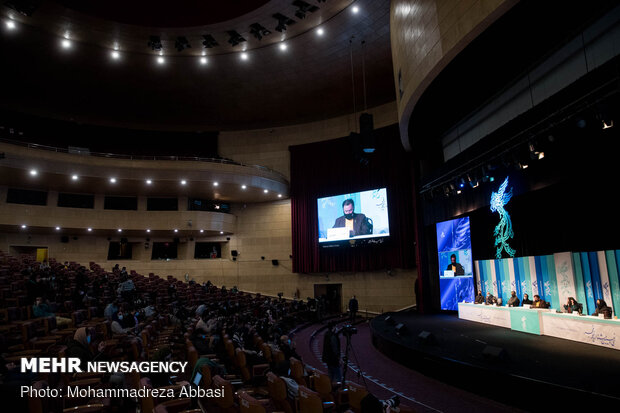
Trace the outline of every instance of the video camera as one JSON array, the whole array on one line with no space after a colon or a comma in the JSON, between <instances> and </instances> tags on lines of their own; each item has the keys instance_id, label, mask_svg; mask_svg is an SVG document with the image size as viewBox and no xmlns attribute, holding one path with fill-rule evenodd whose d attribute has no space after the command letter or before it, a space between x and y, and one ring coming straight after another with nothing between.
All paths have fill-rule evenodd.
<instances>
[{"instance_id":1,"label":"video camera","mask_svg":"<svg viewBox=\"0 0 620 413\"><path fill-rule=\"evenodd\" d=\"M340 331L344 336L350 338L352 335L357 334L357 328L356 328L349 324L345 325L344 325Z\"/></svg>"}]
</instances>

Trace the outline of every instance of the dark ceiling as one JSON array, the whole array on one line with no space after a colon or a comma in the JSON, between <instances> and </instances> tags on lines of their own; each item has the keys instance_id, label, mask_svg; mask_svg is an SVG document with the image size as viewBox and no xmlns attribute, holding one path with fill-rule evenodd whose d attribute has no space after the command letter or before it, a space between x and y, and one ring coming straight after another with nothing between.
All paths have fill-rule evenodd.
<instances>
[{"instance_id":1,"label":"dark ceiling","mask_svg":"<svg viewBox=\"0 0 620 413\"><path fill-rule=\"evenodd\" d=\"M301 19L294 15L297 9L292 0L243 1L235 17L231 17L232 2L205 2L215 13L202 20L183 5L197 2L162 2L135 2L130 6L116 2L114 15L94 5L84 6L79 1L43 1L30 18L3 6L0 14L15 21L15 30L9 30L3 25L0 35L0 71L4 84L0 99L0 108L78 123L164 131L209 131L263 128L308 122L347 114L353 111L351 55L352 50L357 111L363 109L363 59L365 64L367 106L371 107L395 100L389 29L389 0L359 0L354 3L361 11L352 13L353 4L350 0L306 1L320 8ZM159 35L162 41L165 64L157 64L158 53L146 46L150 35ZM272 17L277 11L296 21L281 33L275 30L278 21ZM249 25L258 22L272 32L259 41L250 32ZM192 47L181 52L173 49L176 36L186 36ZM235 30L247 40L234 47L228 43L228 30ZM212 34L219 46L209 49L201 48L202 34ZM72 40L71 48L63 49L60 44L64 34ZM116 60L109 57L115 45L119 45L120 57ZM240 59L241 51L247 49L249 58L245 61ZM207 64L199 63L202 52L206 52ZM319 36L315 29L320 26L326 34ZM284 39L288 49L282 51L279 46ZM169 15L171 21L161 19Z\"/></svg>"}]
</instances>

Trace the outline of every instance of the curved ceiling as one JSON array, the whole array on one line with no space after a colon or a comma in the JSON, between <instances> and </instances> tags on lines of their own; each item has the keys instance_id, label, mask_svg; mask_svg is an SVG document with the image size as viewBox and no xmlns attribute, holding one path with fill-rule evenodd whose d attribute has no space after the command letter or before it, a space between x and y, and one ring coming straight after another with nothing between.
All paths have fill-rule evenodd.
<instances>
[{"instance_id":1,"label":"curved ceiling","mask_svg":"<svg viewBox=\"0 0 620 413\"><path fill-rule=\"evenodd\" d=\"M299 0L244 1L234 10L230 2L143 2L106 3L106 8L75 1L43 0L29 17L5 6L0 9L6 21L12 21L13 29L4 24L0 34L0 58L7 63L0 68L2 77L7 81L0 99L0 107L38 115L82 123L154 130L235 130L297 124L348 114L362 109L395 100L389 33L389 0L351 0L305 1L309 7L301 19ZM277 31L276 12L291 19L283 32ZM158 36L163 44L160 52L146 45L151 36ZM250 32L254 23L271 32L259 39ZM178 36L185 37L192 47L179 51L174 47ZM212 35L218 46L203 49L203 35ZM247 40L234 46L229 41L232 30ZM72 43L65 49L61 43L66 36ZM241 60L242 51L247 51L247 60ZM110 56L117 47L117 59ZM205 8L212 8L213 14L206 13Z\"/></svg>"}]
</instances>

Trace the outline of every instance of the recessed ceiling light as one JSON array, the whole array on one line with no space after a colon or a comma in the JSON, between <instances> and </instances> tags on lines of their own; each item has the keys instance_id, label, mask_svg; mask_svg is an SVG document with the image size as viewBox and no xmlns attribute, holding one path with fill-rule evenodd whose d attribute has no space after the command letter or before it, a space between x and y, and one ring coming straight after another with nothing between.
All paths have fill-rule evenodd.
<instances>
[{"instance_id":1,"label":"recessed ceiling light","mask_svg":"<svg viewBox=\"0 0 620 413\"><path fill-rule=\"evenodd\" d=\"M220 231L220 234L224 234L224 232L222 231Z\"/></svg>"},{"instance_id":2,"label":"recessed ceiling light","mask_svg":"<svg viewBox=\"0 0 620 413\"><path fill-rule=\"evenodd\" d=\"M147 185L151 185L152 184L152 180L151 179L147 179L146 182Z\"/></svg>"},{"instance_id":3,"label":"recessed ceiling light","mask_svg":"<svg viewBox=\"0 0 620 413\"><path fill-rule=\"evenodd\" d=\"M87 228L88 233L89 232L92 232L92 228Z\"/></svg>"},{"instance_id":4,"label":"recessed ceiling light","mask_svg":"<svg viewBox=\"0 0 620 413\"><path fill-rule=\"evenodd\" d=\"M21 225L22 230L23 229L26 229L28 227L25 225Z\"/></svg>"},{"instance_id":5,"label":"recessed ceiling light","mask_svg":"<svg viewBox=\"0 0 620 413\"><path fill-rule=\"evenodd\" d=\"M31 176L36 176L38 173L38 171L34 169L31 169L33 170L29 170L31 171L29 172Z\"/></svg>"},{"instance_id":6,"label":"recessed ceiling light","mask_svg":"<svg viewBox=\"0 0 620 413\"><path fill-rule=\"evenodd\" d=\"M57 231L61 229L61 227L57 226L55 228Z\"/></svg>"},{"instance_id":7,"label":"recessed ceiling light","mask_svg":"<svg viewBox=\"0 0 620 413\"><path fill-rule=\"evenodd\" d=\"M122 228L121 230L120 228L116 231L121 232L122 232Z\"/></svg>"},{"instance_id":8,"label":"recessed ceiling light","mask_svg":"<svg viewBox=\"0 0 620 413\"><path fill-rule=\"evenodd\" d=\"M317 32L317 35L322 36L324 33L324 29L320 27L319 27L316 32Z\"/></svg>"},{"instance_id":9,"label":"recessed ceiling light","mask_svg":"<svg viewBox=\"0 0 620 413\"><path fill-rule=\"evenodd\" d=\"M268 193L268 190L266 189L264 189L264 193Z\"/></svg>"},{"instance_id":10,"label":"recessed ceiling light","mask_svg":"<svg viewBox=\"0 0 620 413\"><path fill-rule=\"evenodd\" d=\"M285 51L287 49L287 45L285 43L281 43L279 46L280 50Z\"/></svg>"},{"instance_id":11,"label":"recessed ceiling light","mask_svg":"<svg viewBox=\"0 0 620 413\"><path fill-rule=\"evenodd\" d=\"M149 233L152 231L150 229L146 229L146 232Z\"/></svg>"},{"instance_id":12,"label":"recessed ceiling light","mask_svg":"<svg viewBox=\"0 0 620 413\"><path fill-rule=\"evenodd\" d=\"M187 183L187 181L185 180L181 180L180 183L182 185L186 185Z\"/></svg>"},{"instance_id":13,"label":"recessed ceiling light","mask_svg":"<svg viewBox=\"0 0 620 413\"><path fill-rule=\"evenodd\" d=\"M244 190L248 187L246 185L242 185L241 188L241 189L245 189Z\"/></svg>"},{"instance_id":14,"label":"recessed ceiling light","mask_svg":"<svg viewBox=\"0 0 620 413\"><path fill-rule=\"evenodd\" d=\"M219 186L219 183L217 182L213 182L213 186Z\"/></svg>"},{"instance_id":15,"label":"recessed ceiling light","mask_svg":"<svg viewBox=\"0 0 620 413\"><path fill-rule=\"evenodd\" d=\"M111 52L111 57L116 60L120 58L120 53L117 51L115 50Z\"/></svg>"},{"instance_id":16,"label":"recessed ceiling light","mask_svg":"<svg viewBox=\"0 0 620 413\"><path fill-rule=\"evenodd\" d=\"M70 48L72 44L70 40L65 38L61 42L61 46L66 49Z\"/></svg>"},{"instance_id":17,"label":"recessed ceiling light","mask_svg":"<svg viewBox=\"0 0 620 413\"><path fill-rule=\"evenodd\" d=\"M359 12L359 7L357 6L353 6L352 11L355 14Z\"/></svg>"},{"instance_id":18,"label":"recessed ceiling light","mask_svg":"<svg viewBox=\"0 0 620 413\"><path fill-rule=\"evenodd\" d=\"M157 59L157 63L161 65L165 63L165 58L161 56L160 55Z\"/></svg>"},{"instance_id":19,"label":"recessed ceiling light","mask_svg":"<svg viewBox=\"0 0 620 413\"><path fill-rule=\"evenodd\" d=\"M204 233L204 230L202 229L201 228L200 233Z\"/></svg>"},{"instance_id":20,"label":"recessed ceiling light","mask_svg":"<svg viewBox=\"0 0 620 413\"><path fill-rule=\"evenodd\" d=\"M278 197L281 198L282 198L282 194L278 194Z\"/></svg>"},{"instance_id":21,"label":"recessed ceiling light","mask_svg":"<svg viewBox=\"0 0 620 413\"><path fill-rule=\"evenodd\" d=\"M177 233L178 233L178 229L174 229L174 232Z\"/></svg>"},{"instance_id":22,"label":"recessed ceiling light","mask_svg":"<svg viewBox=\"0 0 620 413\"><path fill-rule=\"evenodd\" d=\"M10 20L9 19L6 23L6 27L10 30L12 30L16 28L16 25L14 21Z\"/></svg>"},{"instance_id":23,"label":"recessed ceiling light","mask_svg":"<svg viewBox=\"0 0 620 413\"><path fill-rule=\"evenodd\" d=\"M110 183L116 183L116 178L110 178Z\"/></svg>"},{"instance_id":24,"label":"recessed ceiling light","mask_svg":"<svg viewBox=\"0 0 620 413\"><path fill-rule=\"evenodd\" d=\"M201 57L200 59L200 63L204 65L207 64L208 61L206 57Z\"/></svg>"},{"instance_id":25,"label":"recessed ceiling light","mask_svg":"<svg viewBox=\"0 0 620 413\"><path fill-rule=\"evenodd\" d=\"M79 178L79 176L77 175L72 175L71 179L74 181L78 180Z\"/></svg>"},{"instance_id":26,"label":"recessed ceiling light","mask_svg":"<svg viewBox=\"0 0 620 413\"><path fill-rule=\"evenodd\" d=\"M240 58L243 60L248 60L249 57L247 53L246 52L242 52L244 53L241 53Z\"/></svg>"}]
</instances>

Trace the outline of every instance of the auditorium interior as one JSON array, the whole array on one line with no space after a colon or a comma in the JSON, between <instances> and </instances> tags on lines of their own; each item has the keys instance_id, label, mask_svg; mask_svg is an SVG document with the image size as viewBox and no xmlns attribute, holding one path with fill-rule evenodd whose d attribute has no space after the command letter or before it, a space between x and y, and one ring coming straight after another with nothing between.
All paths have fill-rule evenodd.
<instances>
[{"instance_id":1,"label":"auditorium interior","mask_svg":"<svg viewBox=\"0 0 620 413\"><path fill-rule=\"evenodd\" d=\"M554 411L584 407L606 410L620 407L620 242L617 198L620 106L620 7L616 1L454 0L331 0L147 1L3 0L0 6L0 264L0 395L8 410L38 413L165 413L361 413ZM187 362L183 372L85 369L79 372L25 368L25 362L44 358L112 363Z\"/></svg>"}]
</instances>

